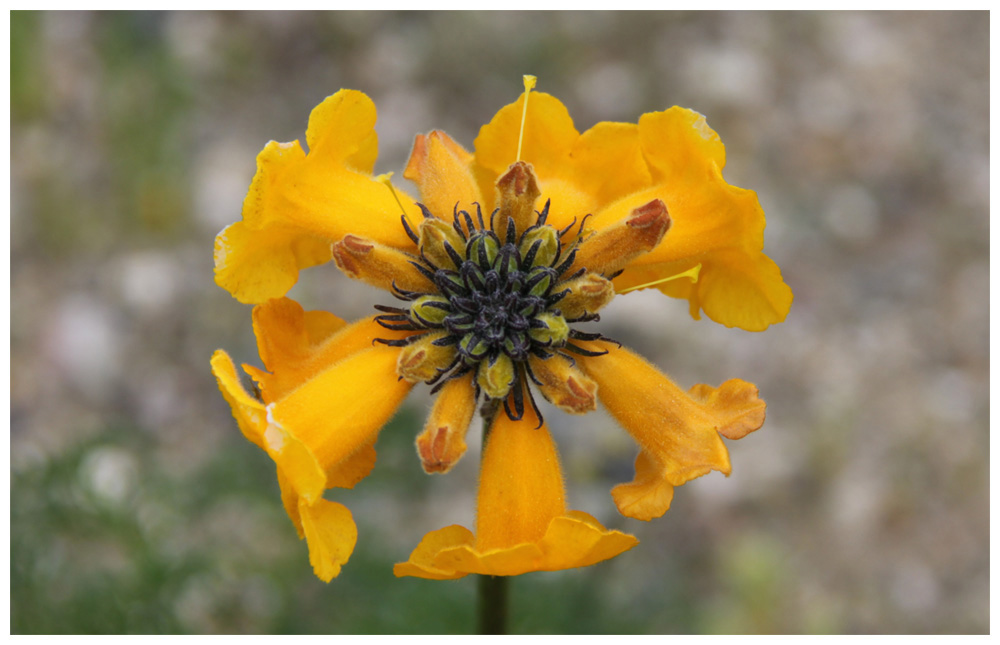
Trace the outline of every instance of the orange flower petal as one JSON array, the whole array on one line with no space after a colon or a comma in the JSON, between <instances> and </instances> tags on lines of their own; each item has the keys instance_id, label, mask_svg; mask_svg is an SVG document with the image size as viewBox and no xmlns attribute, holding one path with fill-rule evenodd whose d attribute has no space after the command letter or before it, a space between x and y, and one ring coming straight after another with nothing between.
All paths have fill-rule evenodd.
<instances>
[{"instance_id":1,"label":"orange flower petal","mask_svg":"<svg viewBox=\"0 0 1000 645\"><path fill-rule=\"evenodd\" d=\"M377 136L374 130L376 119L376 109L371 99L361 92L354 90L341 90L320 103L310 114L306 134L306 139L310 155L317 159L323 159L332 164L344 164L356 171L370 174L373 170L377 152Z\"/></svg>"},{"instance_id":2,"label":"orange flower petal","mask_svg":"<svg viewBox=\"0 0 1000 645\"><path fill-rule=\"evenodd\" d=\"M299 496L292 482L278 466L277 472L283 505L298 534L300 539L306 539L309 550L310 562L313 567L315 575L326 583L339 574L342 565L347 563L356 543L357 531L351 512L343 505L320 498L311 504Z\"/></svg>"},{"instance_id":3,"label":"orange flower petal","mask_svg":"<svg viewBox=\"0 0 1000 645\"><path fill-rule=\"evenodd\" d=\"M285 369L289 366L306 362L314 355L318 346L330 336L346 327L347 322L327 312L317 311L305 312L299 303L286 297L271 300L254 308L252 315L255 334L258 341L258 352L263 363L271 369Z\"/></svg>"},{"instance_id":4,"label":"orange flower petal","mask_svg":"<svg viewBox=\"0 0 1000 645\"><path fill-rule=\"evenodd\" d=\"M664 468L644 450L640 450L635 462L635 477L633 482L617 485L612 490L612 496L620 512L625 516L645 521L661 516L669 509L673 496L674 486L668 481Z\"/></svg>"},{"instance_id":5,"label":"orange flower petal","mask_svg":"<svg viewBox=\"0 0 1000 645\"><path fill-rule=\"evenodd\" d=\"M281 468L277 466L276 471L283 505L287 514L295 527L298 535L300 539L305 538L299 506L299 501L300 497L292 483L284 474Z\"/></svg>"},{"instance_id":6,"label":"orange flower petal","mask_svg":"<svg viewBox=\"0 0 1000 645\"><path fill-rule=\"evenodd\" d=\"M399 206L389 190L370 176L376 142L373 128L375 117L374 104L360 92L343 90L327 99L313 111L307 133L310 150L308 156L297 141L284 144L270 141L257 158L257 171L243 205L243 221L226 228L216 239L216 281L242 302L255 303L282 296L297 280L298 270L330 260L329 245L351 233L400 249L412 249L413 245L399 223ZM411 220L419 212L410 199L402 194L401 199Z\"/></svg>"},{"instance_id":7,"label":"orange flower petal","mask_svg":"<svg viewBox=\"0 0 1000 645\"><path fill-rule=\"evenodd\" d=\"M230 404L241 430L250 441L267 452L279 466L279 479L301 491L311 500L317 499L324 488L336 487L351 488L359 481L368 475L375 463L375 451L372 444L363 446L343 460L324 469L318 462L310 449L296 437L274 422L270 415L273 406L265 407L263 403L247 393L241 384L232 361L226 353L220 350L213 355L212 368L224 396ZM286 501L286 509L301 533L301 527L291 509L298 503Z\"/></svg>"},{"instance_id":8,"label":"orange flower petal","mask_svg":"<svg viewBox=\"0 0 1000 645\"><path fill-rule=\"evenodd\" d=\"M374 316L349 324L339 320L335 321L323 312L305 312L299 304L292 300L285 298L271 300L254 308L253 318L259 353L269 373L251 366L243 367L258 382L264 400L269 403L280 399L299 386L348 356L371 348L376 338L397 339L405 337L408 333L384 329L374 321Z\"/></svg>"},{"instance_id":9,"label":"orange flower petal","mask_svg":"<svg viewBox=\"0 0 1000 645\"><path fill-rule=\"evenodd\" d=\"M538 427L538 418L528 409L523 420L513 421L500 412L493 423L483 459L477 509L477 536L457 525L427 534L407 563L396 564L394 571L397 576L413 576L434 579L450 579L473 573L492 575L518 575L529 571L556 570L586 566L614 557L638 543L634 537L617 531L607 531L597 520L585 513L565 510L562 477L555 446L545 425Z\"/></svg>"},{"instance_id":10,"label":"orange flower petal","mask_svg":"<svg viewBox=\"0 0 1000 645\"><path fill-rule=\"evenodd\" d=\"M541 547L544 554L539 570L558 570L592 565L614 557L630 549L640 542L635 537L618 531L609 531L590 515L581 511L568 511L565 515L554 519L541 543Z\"/></svg>"},{"instance_id":11,"label":"orange flower petal","mask_svg":"<svg viewBox=\"0 0 1000 645\"><path fill-rule=\"evenodd\" d=\"M220 232L215 241L215 279L217 284L231 293L235 298L244 303L262 302L269 298L283 295L296 283L299 270L327 262L331 259L329 240L315 237L297 227L275 222L266 223L254 228L244 221L231 224Z\"/></svg>"},{"instance_id":12,"label":"orange flower petal","mask_svg":"<svg viewBox=\"0 0 1000 645\"><path fill-rule=\"evenodd\" d=\"M446 134L439 131L433 131L427 135L418 135L403 177L414 181L419 186L422 202L435 216L449 220L456 205L461 209L470 209L474 202L483 203L482 196L471 166L472 156Z\"/></svg>"},{"instance_id":13,"label":"orange flower petal","mask_svg":"<svg viewBox=\"0 0 1000 645\"><path fill-rule=\"evenodd\" d=\"M434 566L435 557L443 550L472 543L474 539L473 533L464 527L457 525L452 525L426 534L414 551L407 562L394 564L394 575L398 577L410 576L436 580L457 579L465 576L469 572L461 571L440 569Z\"/></svg>"},{"instance_id":14,"label":"orange flower petal","mask_svg":"<svg viewBox=\"0 0 1000 645\"><path fill-rule=\"evenodd\" d=\"M655 249L634 259L615 281L616 288L623 289L647 283L682 272L698 264L703 265L698 282L674 281L660 287L668 295L690 299L693 317L698 318L698 310L703 309L710 318L725 325L755 331L762 330L786 317L792 302L792 291L783 281L780 270L761 250L763 246L764 215L754 193L728 185L718 173L709 180L700 182L697 186L676 186L650 189L618 203L593 224L598 227L616 211L654 195L665 200L672 219L672 228Z\"/></svg>"},{"instance_id":15,"label":"orange flower petal","mask_svg":"<svg viewBox=\"0 0 1000 645\"><path fill-rule=\"evenodd\" d=\"M322 496L327 480L327 469L336 464L331 464L325 467L320 463L311 447L274 418L273 414L276 404L270 404L267 409L267 424L264 434L264 448L275 462L299 497L305 499L307 503L314 503Z\"/></svg>"},{"instance_id":16,"label":"orange flower petal","mask_svg":"<svg viewBox=\"0 0 1000 645\"><path fill-rule=\"evenodd\" d=\"M324 473L374 442L379 431L394 413L411 388L411 384L396 378L397 348L377 346L348 356L299 386L269 408L270 414L268 432L273 433L278 450L271 446L276 461L290 477L305 466L300 461L304 460L292 439L299 441L314 458ZM299 494L313 501L317 491L313 478L308 484L296 485Z\"/></svg>"},{"instance_id":17,"label":"orange flower petal","mask_svg":"<svg viewBox=\"0 0 1000 645\"><path fill-rule=\"evenodd\" d=\"M708 126L704 116L692 110L675 106L665 111L648 113L641 116L638 123L640 142L644 156L653 174L653 183L674 182L683 179L699 179L720 170L725 166L725 149L717 133Z\"/></svg>"},{"instance_id":18,"label":"orange flower petal","mask_svg":"<svg viewBox=\"0 0 1000 645\"><path fill-rule=\"evenodd\" d=\"M765 405L757 396L756 386L737 379L729 380L717 389L699 385L690 396L654 367L632 352L602 341L587 344L592 351L608 350L608 354L595 357L576 357L582 367L598 384L598 396L604 406L640 445L647 458L637 460L637 479L632 484L641 494L663 499L667 493L648 488L659 485L650 474L653 465L662 472L662 479L674 487L715 469L728 475L730 468L728 452L718 435L741 436L763 424ZM623 514L648 519L646 512L618 506Z\"/></svg>"},{"instance_id":19,"label":"orange flower petal","mask_svg":"<svg viewBox=\"0 0 1000 645\"><path fill-rule=\"evenodd\" d=\"M266 413L264 404L246 391L242 384L231 359L227 353L222 350L216 350L211 359L211 366L221 392L231 407L233 415L236 420L241 431L247 439L259 447L265 450L264 433L266 426Z\"/></svg>"},{"instance_id":20,"label":"orange flower petal","mask_svg":"<svg viewBox=\"0 0 1000 645\"><path fill-rule=\"evenodd\" d=\"M644 155L653 172L655 186L626 200L630 202L655 197L665 200L673 221L671 231L655 250L634 260L615 283L620 288L638 285L681 272L701 262L701 276L697 284L671 283L660 289L671 296L685 295L691 302L692 313L697 319L699 308L717 322L750 330L761 330L784 319L791 305L792 294L774 263L762 253L765 218L755 193L726 184L721 172L725 162L724 148L716 133L709 128L700 114L675 107L667 111L643 115L638 123ZM627 204L616 204L615 208L624 208Z\"/></svg>"},{"instance_id":21,"label":"orange flower petal","mask_svg":"<svg viewBox=\"0 0 1000 645\"><path fill-rule=\"evenodd\" d=\"M304 499L299 499L299 510L304 534L308 544L310 561L316 576L327 583L339 574L342 565L347 563L357 541L357 530L351 512L341 504L322 499L310 505Z\"/></svg>"},{"instance_id":22,"label":"orange flower petal","mask_svg":"<svg viewBox=\"0 0 1000 645\"><path fill-rule=\"evenodd\" d=\"M582 134L572 148L573 175L575 184L586 188L597 204L606 205L622 197L652 185L652 178L641 148L638 125L630 123L600 122ZM609 172L610 167L616 171Z\"/></svg>"},{"instance_id":23,"label":"orange flower petal","mask_svg":"<svg viewBox=\"0 0 1000 645\"><path fill-rule=\"evenodd\" d=\"M327 476L326 487L351 489L358 483L369 475L375 465L377 456L373 442L362 447L345 459L327 470Z\"/></svg>"},{"instance_id":24,"label":"orange flower petal","mask_svg":"<svg viewBox=\"0 0 1000 645\"><path fill-rule=\"evenodd\" d=\"M394 572L398 577L411 576L433 579L452 579L472 573L487 575L518 575L533 571L552 571L589 566L614 557L638 544L636 537L617 531L608 531L594 517L579 511L569 511L564 515L553 518L542 537L536 542L518 544L510 547L482 551L472 546L473 536L464 527L452 526L428 534L411 556L410 561L395 565Z\"/></svg>"},{"instance_id":25,"label":"orange flower petal","mask_svg":"<svg viewBox=\"0 0 1000 645\"><path fill-rule=\"evenodd\" d=\"M532 410L526 410L521 421L512 421L506 414L498 413L488 436L481 468L481 478L477 500L476 549L483 550L512 546L541 539L552 519L565 512L564 488L557 450L545 425L536 429L539 420Z\"/></svg>"},{"instance_id":26,"label":"orange flower petal","mask_svg":"<svg viewBox=\"0 0 1000 645\"><path fill-rule=\"evenodd\" d=\"M538 177L542 179L567 178L569 152L580 136L567 110L558 99L546 93L532 92L529 99L520 160L526 161L532 164ZM500 109L490 122L481 128L474 145L476 162L488 170L496 177L504 173L513 162L517 161L517 146L521 129L524 93L517 101Z\"/></svg>"}]
</instances>

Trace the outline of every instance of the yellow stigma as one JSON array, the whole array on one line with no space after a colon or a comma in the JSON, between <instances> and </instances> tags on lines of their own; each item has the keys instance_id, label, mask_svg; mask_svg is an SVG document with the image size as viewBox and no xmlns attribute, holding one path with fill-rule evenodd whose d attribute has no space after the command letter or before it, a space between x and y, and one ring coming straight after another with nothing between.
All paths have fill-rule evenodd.
<instances>
[{"instance_id":1,"label":"yellow stigma","mask_svg":"<svg viewBox=\"0 0 1000 645\"><path fill-rule=\"evenodd\" d=\"M375 177L375 180L386 186L389 190L400 209L401 213L405 218L406 212L390 180L395 173L391 171L379 175Z\"/></svg>"},{"instance_id":2,"label":"yellow stigma","mask_svg":"<svg viewBox=\"0 0 1000 645\"><path fill-rule=\"evenodd\" d=\"M689 278L694 283L698 282L699 273L702 265L700 263L686 271L662 279L616 291L618 294L622 294L637 290L654 286L677 279L684 278Z\"/></svg>"},{"instance_id":3,"label":"yellow stigma","mask_svg":"<svg viewBox=\"0 0 1000 645\"><path fill-rule=\"evenodd\" d=\"M534 88L538 77L531 75L523 75L523 82L525 90L524 95L524 100L521 125L519 135L517 154L515 161L521 161L521 154L525 122L530 91Z\"/></svg>"}]
</instances>

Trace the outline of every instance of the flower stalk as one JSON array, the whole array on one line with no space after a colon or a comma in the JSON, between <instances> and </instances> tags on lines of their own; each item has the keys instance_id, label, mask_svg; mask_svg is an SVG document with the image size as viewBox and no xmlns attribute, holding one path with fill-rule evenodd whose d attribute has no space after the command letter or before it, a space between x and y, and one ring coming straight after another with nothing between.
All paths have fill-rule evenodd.
<instances>
[{"instance_id":1,"label":"flower stalk","mask_svg":"<svg viewBox=\"0 0 1000 645\"><path fill-rule=\"evenodd\" d=\"M508 599L508 576L480 575L478 581L478 633L482 635L507 635Z\"/></svg>"},{"instance_id":2,"label":"flower stalk","mask_svg":"<svg viewBox=\"0 0 1000 645\"><path fill-rule=\"evenodd\" d=\"M477 586L478 605L477 610L477 633L481 635L507 635L508 599L508 576L478 575ZM486 443L495 418L499 411L499 402L487 402L481 409L483 424L481 461L486 452Z\"/></svg>"}]
</instances>

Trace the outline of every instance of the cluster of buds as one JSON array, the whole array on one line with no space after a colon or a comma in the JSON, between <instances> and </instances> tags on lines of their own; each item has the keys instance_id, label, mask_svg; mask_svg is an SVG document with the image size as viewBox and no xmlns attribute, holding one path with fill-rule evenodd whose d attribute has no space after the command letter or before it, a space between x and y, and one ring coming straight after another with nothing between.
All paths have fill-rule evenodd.
<instances>
[{"instance_id":1,"label":"cluster of buds","mask_svg":"<svg viewBox=\"0 0 1000 645\"><path fill-rule=\"evenodd\" d=\"M486 219L477 204L475 215L456 207L450 221L437 217L422 205L424 218L415 232L403 218L403 226L420 251L410 262L432 288L415 290L392 283L395 296L410 303L408 307L376 306L383 313L375 319L387 329L417 332L407 338L380 341L402 347L398 365L399 376L412 382L425 381L437 391L450 380L474 373L476 396L502 402L510 419L521 419L526 395L541 419L527 382L533 383L550 402L571 413L586 413L596 408L596 384L575 367L571 354L598 355L573 341L608 340L600 334L580 331L570 325L599 320L598 312L616 295L611 279L630 258L655 246L671 224L664 205L658 199L634 211L620 226L589 236L582 221L559 230L547 223L549 203L539 212L532 207L540 194L531 165L517 161L497 183L500 206Z\"/></svg>"}]
</instances>

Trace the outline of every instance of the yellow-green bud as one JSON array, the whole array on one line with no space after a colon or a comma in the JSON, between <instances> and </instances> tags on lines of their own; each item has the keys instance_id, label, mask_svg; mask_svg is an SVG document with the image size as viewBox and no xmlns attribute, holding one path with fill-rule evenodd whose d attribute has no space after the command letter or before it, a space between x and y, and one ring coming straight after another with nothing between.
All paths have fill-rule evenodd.
<instances>
[{"instance_id":1,"label":"yellow-green bud","mask_svg":"<svg viewBox=\"0 0 1000 645\"><path fill-rule=\"evenodd\" d=\"M557 231L553 227L546 225L542 225L526 232L519 246L519 250L522 258L527 258L529 251L538 242L538 247L531 261L531 266L552 266L560 246L560 242Z\"/></svg>"},{"instance_id":2,"label":"yellow-green bud","mask_svg":"<svg viewBox=\"0 0 1000 645\"><path fill-rule=\"evenodd\" d=\"M459 347L464 355L477 360L483 358L489 350L489 345L485 340L480 338L475 333L467 333L459 342Z\"/></svg>"},{"instance_id":3,"label":"yellow-green bud","mask_svg":"<svg viewBox=\"0 0 1000 645\"><path fill-rule=\"evenodd\" d=\"M493 363L486 361L480 362L477 374L477 382L485 394L491 399L502 399L506 397L514 380L514 364L510 357L505 354L501 353Z\"/></svg>"},{"instance_id":4,"label":"yellow-green bud","mask_svg":"<svg viewBox=\"0 0 1000 645\"><path fill-rule=\"evenodd\" d=\"M442 324L445 318L450 312L450 307L448 299L437 295L425 295L416 299L410 307L410 319L417 323L426 326Z\"/></svg>"},{"instance_id":5,"label":"yellow-green bud","mask_svg":"<svg viewBox=\"0 0 1000 645\"><path fill-rule=\"evenodd\" d=\"M461 256L464 250L464 242L452 225L440 219L423 219L418 229L420 251L431 263L438 267L453 269L457 268L453 260L444 247L445 243L450 244L455 251Z\"/></svg>"},{"instance_id":6,"label":"yellow-green bud","mask_svg":"<svg viewBox=\"0 0 1000 645\"><path fill-rule=\"evenodd\" d=\"M469 241L469 259L475 263L479 264L480 260L480 251L481 247L485 251L486 259L486 267L492 266L499 250L499 243L493 236L485 234L478 234Z\"/></svg>"},{"instance_id":7,"label":"yellow-green bud","mask_svg":"<svg viewBox=\"0 0 1000 645\"><path fill-rule=\"evenodd\" d=\"M565 320L561 315L557 315L550 312L544 312L536 315L536 319L542 322L547 326L540 328L533 328L529 330L529 335L536 341L547 346L561 346L568 339L569 331L569 327Z\"/></svg>"}]
</instances>

